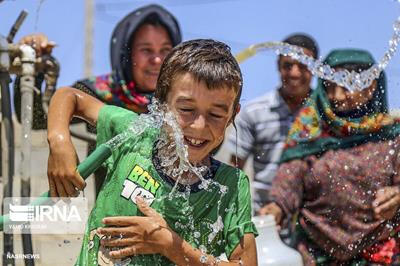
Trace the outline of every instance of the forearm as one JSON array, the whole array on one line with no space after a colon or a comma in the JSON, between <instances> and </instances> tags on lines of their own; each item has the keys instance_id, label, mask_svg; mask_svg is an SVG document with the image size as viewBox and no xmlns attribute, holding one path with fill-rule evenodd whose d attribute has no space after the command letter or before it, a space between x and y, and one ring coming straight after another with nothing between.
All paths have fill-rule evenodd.
<instances>
[{"instance_id":1,"label":"forearm","mask_svg":"<svg viewBox=\"0 0 400 266\"><path fill-rule=\"evenodd\" d=\"M222 261L218 258L207 254L198 249L193 247L187 242L174 232L171 232L173 241L170 247L164 249L166 254L162 254L167 257L174 263L177 265L186 265L201 266L208 265L213 266L244 265L248 266L257 265L255 247L254 243L254 251L250 248L245 248L251 250L247 253L254 253L252 254L246 254L245 252L237 251L233 252L234 256L231 256L228 262ZM236 253L241 253L240 256ZM237 257L236 259L231 257Z\"/></svg>"},{"instance_id":2,"label":"forearm","mask_svg":"<svg viewBox=\"0 0 400 266\"><path fill-rule=\"evenodd\" d=\"M288 215L296 213L298 209L302 204L303 198L303 179L306 174L309 170L307 163L301 160L293 160L293 161L280 165L279 169L273 181L272 187L270 190L270 200L276 203L284 212L284 214Z\"/></svg>"},{"instance_id":3,"label":"forearm","mask_svg":"<svg viewBox=\"0 0 400 266\"><path fill-rule=\"evenodd\" d=\"M71 120L74 116L79 117L94 125L96 124L99 111L103 105L103 103L79 90L72 88L66 87L57 90L50 103L48 117L48 138L49 142L54 139L58 139L62 136L68 138L70 137L69 130L69 125Z\"/></svg>"},{"instance_id":4,"label":"forearm","mask_svg":"<svg viewBox=\"0 0 400 266\"><path fill-rule=\"evenodd\" d=\"M48 136L47 134L49 145L51 142L59 140L63 138L70 138L69 128L69 124L75 112L76 106L76 96L73 91L68 88L61 88L54 94L52 98L49 106L48 119Z\"/></svg>"}]
</instances>

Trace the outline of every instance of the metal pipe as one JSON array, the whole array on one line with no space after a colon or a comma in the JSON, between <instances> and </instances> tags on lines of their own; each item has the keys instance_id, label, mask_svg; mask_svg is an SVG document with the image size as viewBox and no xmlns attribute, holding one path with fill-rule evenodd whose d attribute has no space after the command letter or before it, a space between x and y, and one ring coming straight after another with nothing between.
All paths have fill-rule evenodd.
<instances>
[{"instance_id":1,"label":"metal pipe","mask_svg":"<svg viewBox=\"0 0 400 266\"><path fill-rule=\"evenodd\" d=\"M24 21L28 14L27 11L23 10L24 11L21 11L17 19L10 30L9 34L7 37L7 39L8 43L12 43L13 39L14 39L15 35Z\"/></svg>"},{"instance_id":2,"label":"metal pipe","mask_svg":"<svg viewBox=\"0 0 400 266\"><path fill-rule=\"evenodd\" d=\"M4 198L8 197L12 197L13 182L14 170L14 132L11 113L11 104L9 86L10 78L7 72L0 72L1 99L2 115L1 129L2 159L2 167L3 187ZM13 239L14 239L12 234L4 234L4 241L3 245L4 249L3 261L3 265L14 265L15 263L13 258L6 255L11 253L13 253Z\"/></svg>"},{"instance_id":3,"label":"metal pipe","mask_svg":"<svg viewBox=\"0 0 400 266\"><path fill-rule=\"evenodd\" d=\"M35 66L36 54L34 49L27 45L20 45L21 57L21 77L20 81L21 93L21 120L22 124L21 145L21 197L30 197L31 183L30 185L31 171L31 135L32 123L33 101L33 95L35 88L35 80L34 76L35 72ZM26 254L33 254L32 244L30 230L24 228L22 233L23 249ZM25 258L25 265L34 265L34 258Z\"/></svg>"},{"instance_id":4,"label":"metal pipe","mask_svg":"<svg viewBox=\"0 0 400 266\"><path fill-rule=\"evenodd\" d=\"M12 197L14 170L14 132L12 120L12 114L9 84L11 80L8 72L10 65L10 58L8 52L8 43L5 37L0 35L0 76L1 98L1 113L2 117L1 128L1 161L1 175L3 179L3 198L8 197ZM12 256L6 256L9 254L13 254L13 234L4 234L3 237L3 265L11 266L15 265L15 261ZM2 206L2 211L4 214L4 206Z\"/></svg>"}]
</instances>

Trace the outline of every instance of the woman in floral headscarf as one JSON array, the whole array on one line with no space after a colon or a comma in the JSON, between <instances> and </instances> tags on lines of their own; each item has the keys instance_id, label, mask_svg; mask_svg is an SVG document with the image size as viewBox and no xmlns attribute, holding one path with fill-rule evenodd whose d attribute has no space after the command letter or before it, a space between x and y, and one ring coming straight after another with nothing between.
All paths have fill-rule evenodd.
<instances>
[{"instance_id":1,"label":"woman in floral headscarf","mask_svg":"<svg viewBox=\"0 0 400 266\"><path fill-rule=\"evenodd\" d=\"M156 83L161 65L165 57L173 47L181 42L181 33L179 25L175 17L168 11L159 5L151 4L134 10L124 17L116 26L113 31L110 42L110 49L111 73L92 77L75 82L73 87L83 91L99 99L107 104L119 106L140 113L147 112L147 106L150 102L156 87ZM51 52L52 45L44 34L34 34L23 37L20 42L26 44L34 46L39 54ZM33 129L46 129L47 115L41 107L41 94L34 93L34 118ZM95 173L95 180L96 194L100 189L105 176L104 168L100 168ZM14 96L17 115L20 121L20 95L19 82L16 82L15 96ZM94 143L89 143L89 154L94 148ZM88 131L95 134L95 128L88 126ZM41 82L38 77L37 83Z\"/></svg>"},{"instance_id":2,"label":"woman in floral headscarf","mask_svg":"<svg viewBox=\"0 0 400 266\"><path fill-rule=\"evenodd\" d=\"M335 83L319 80L318 86L305 106L299 113L290 131L280 167L271 190L273 201L261 210L261 214L273 214L279 223L298 213L297 225L295 231L297 248L303 256L305 265L395 265L400 246L400 215L398 211L400 204L400 122L388 115L385 77L383 72L379 78L373 81L371 86L361 91L351 93ZM337 69L345 69L359 72L368 68L374 63L372 56L366 51L350 49L332 51L324 62Z\"/></svg>"}]
</instances>

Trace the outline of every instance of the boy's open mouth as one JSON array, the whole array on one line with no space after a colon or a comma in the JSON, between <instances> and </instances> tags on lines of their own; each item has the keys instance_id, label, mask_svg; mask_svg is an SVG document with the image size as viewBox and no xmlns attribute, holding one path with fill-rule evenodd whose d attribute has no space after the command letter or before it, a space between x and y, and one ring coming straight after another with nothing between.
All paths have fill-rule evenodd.
<instances>
[{"instance_id":1,"label":"boy's open mouth","mask_svg":"<svg viewBox=\"0 0 400 266\"><path fill-rule=\"evenodd\" d=\"M197 148L201 148L201 147L205 146L208 141L206 140L201 140L197 139L184 136L185 143L189 146Z\"/></svg>"}]
</instances>

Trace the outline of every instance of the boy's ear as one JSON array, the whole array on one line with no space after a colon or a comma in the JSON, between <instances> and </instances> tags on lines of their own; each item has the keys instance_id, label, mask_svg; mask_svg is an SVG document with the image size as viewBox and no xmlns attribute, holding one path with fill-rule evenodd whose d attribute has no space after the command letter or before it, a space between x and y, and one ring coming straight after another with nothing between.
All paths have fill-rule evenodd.
<instances>
[{"instance_id":1,"label":"boy's ear","mask_svg":"<svg viewBox=\"0 0 400 266\"><path fill-rule=\"evenodd\" d=\"M239 102L236 109L236 112L235 117L238 113L239 115L239 113L241 109L241 105Z\"/></svg>"},{"instance_id":2,"label":"boy's ear","mask_svg":"<svg viewBox=\"0 0 400 266\"><path fill-rule=\"evenodd\" d=\"M230 119L229 124L233 122L235 117L236 117L237 114L239 114L241 107L240 103L239 102L236 108L236 111L235 109L233 115L232 113L232 118Z\"/></svg>"}]
</instances>

